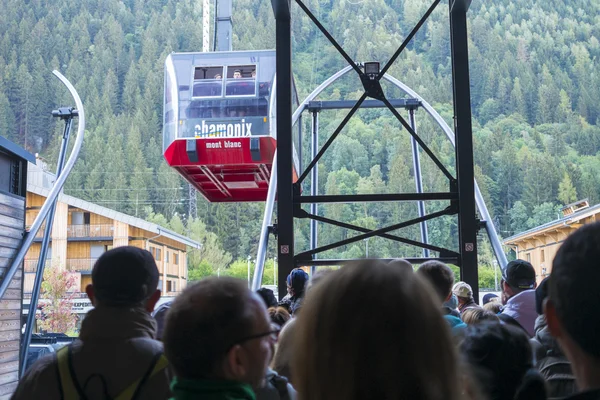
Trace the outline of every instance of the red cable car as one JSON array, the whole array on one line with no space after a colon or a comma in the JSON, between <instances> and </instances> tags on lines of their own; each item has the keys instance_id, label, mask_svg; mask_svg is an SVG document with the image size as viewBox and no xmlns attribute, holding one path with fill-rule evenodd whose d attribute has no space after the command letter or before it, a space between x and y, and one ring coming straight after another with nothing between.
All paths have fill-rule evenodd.
<instances>
[{"instance_id":1,"label":"red cable car","mask_svg":"<svg viewBox=\"0 0 600 400\"><path fill-rule=\"evenodd\" d=\"M163 151L166 161L211 202L233 202L266 201L276 143L275 50L260 51L211 52L203 53L173 53L165 60L165 83L163 131ZM297 178L297 168L294 168L294 182Z\"/></svg>"}]
</instances>

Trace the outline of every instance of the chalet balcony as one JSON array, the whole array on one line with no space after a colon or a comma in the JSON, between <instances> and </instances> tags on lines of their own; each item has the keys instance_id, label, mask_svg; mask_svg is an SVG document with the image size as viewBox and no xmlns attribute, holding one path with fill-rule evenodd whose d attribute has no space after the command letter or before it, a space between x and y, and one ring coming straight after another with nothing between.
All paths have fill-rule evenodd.
<instances>
[{"instance_id":1,"label":"chalet balcony","mask_svg":"<svg viewBox=\"0 0 600 400\"><path fill-rule=\"evenodd\" d=\"M67 270L73 272L90 272L92 269L97 259L90 258L74 259L67 259L66 265L67 263Z\"/></svg>"},{"instance_id":2,"label":"chalet balcony","mask_svg":"<svg viewBox=\"0 0 600 400\"><path fill-rule=\"evenodd\" d=\"M113 225L67 225L67 238L92 238L109 237L113 237L113 232L114 228Z\"/></svg>"},{"instance_id":3,"label":"chalet balcony","mask_svg":"<svg viewBox=\"0 0 600 400\"><path fill-rule=\"evenodd\" d=\"M38 261L38 259L25 259L24 262L24 272L28 273L32 273L37 271ZM47 259L46 258L45 267L46 268L48 268L51 264L51 260Z\"/></svg>"}]
</instances>

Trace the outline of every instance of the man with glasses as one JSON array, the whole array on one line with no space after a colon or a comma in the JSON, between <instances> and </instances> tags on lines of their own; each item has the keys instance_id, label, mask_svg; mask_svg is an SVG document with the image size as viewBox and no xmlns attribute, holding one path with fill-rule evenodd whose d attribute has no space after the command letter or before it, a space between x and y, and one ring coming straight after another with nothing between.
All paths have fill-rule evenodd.
<instances>
[{"instance_id":1,"label":"man with glasses","mask_svg":"<svg viewBox=\"0 0 600 400\"><path fill-rule=\"evenodd\" d=\"M174 301L168 314L163 338L166 354L175 373L175 378L172 384L173 400L183 400L200 398L214 400L255 400L254 390L263 385L268 364L271 359L273 345L277 338L278 330L273 328L262 300L259 296L248 289L246 282L229 277L221 278L211 277L189 286Z\"/></svg>"}]
</instances>

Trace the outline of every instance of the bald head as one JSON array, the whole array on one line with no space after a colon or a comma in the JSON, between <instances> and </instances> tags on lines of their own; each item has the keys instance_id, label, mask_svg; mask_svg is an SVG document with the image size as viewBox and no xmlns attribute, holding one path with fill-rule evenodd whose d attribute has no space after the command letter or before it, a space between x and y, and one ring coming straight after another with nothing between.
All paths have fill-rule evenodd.
<instances>
[{"instance_id":1,"label":"bald head","mask_svg":"<svg viewBox=\"0 0 600 400\"><path fill-rule=\"evenodd\" d=\"M260 298L248 289L245 282L237 279L211 277L188 286L174 301L168 314L164 335L165 352L178 377L190 379L227 378L227 367L223 364L227 362L229 352L245 338L254 335L259 331L269 327L266 309Z\"/></svg>"}]
</instances>

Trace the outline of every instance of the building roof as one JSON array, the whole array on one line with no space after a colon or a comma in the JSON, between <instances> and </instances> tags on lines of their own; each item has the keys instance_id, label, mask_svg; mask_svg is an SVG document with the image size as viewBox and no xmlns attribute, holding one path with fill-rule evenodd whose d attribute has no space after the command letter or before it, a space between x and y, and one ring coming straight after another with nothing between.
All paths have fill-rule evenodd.
<instances>
[{"instance_id":1,"label":"building roof","mask_svg":"<svg viewBox=\"0 0 600 400\"><path fill-rule=\"evenodd\" d=\"M7 152L35 164L36 159L34 155L22 148L16 144L1 136L0 137L0 150Z\"/></svg>"},{"instance_id":2,"label":"building roof","mask_svg":"<svg viewBox=\"0 0 600 400\"><path fill-rule=\"evenodd\" d=\"M512 242L518 241L527 237L532 236L537 233L548 229L557 226L559 226L575 222L586 217L590 215L596 214L600 212L600 203L591 207L586 208L564 217L525 231L504 239L504 244L508 244Z\"/></svg>"},{"instance_id":3,"label":"building roof","mask_svg":"<svg viewBox=\"0 0 600 400\"><path fill-rule=\"evenodd\" d=\"M61 193L58 198L58 200L71 206L127 224L156 234L176 241L197 249L201 248L201 244L182 235L158 225L139 218L128 215L84 200ZM55 175L44 170L37 165L29 163L29 174L27 186L27 191L47 198L55 179Z\"/></svg>"}]
</instances>

